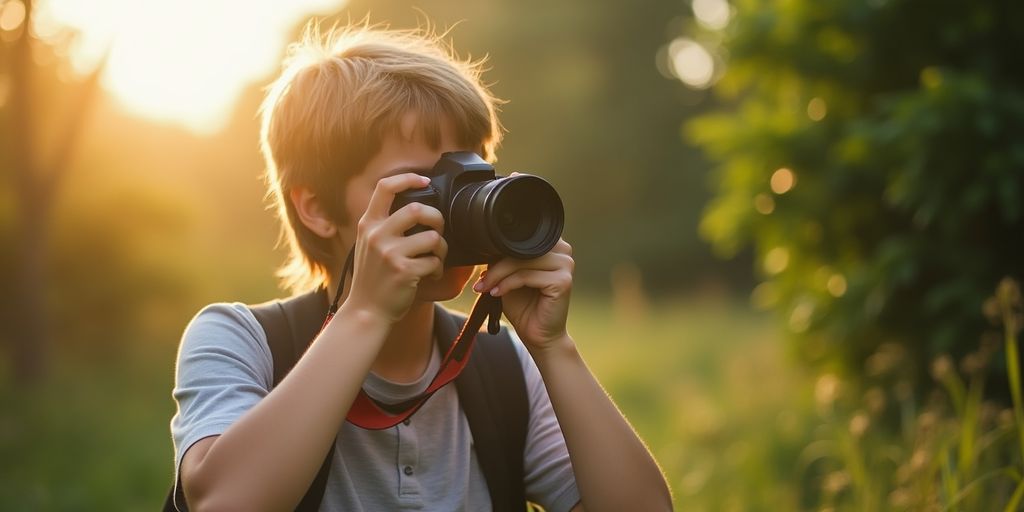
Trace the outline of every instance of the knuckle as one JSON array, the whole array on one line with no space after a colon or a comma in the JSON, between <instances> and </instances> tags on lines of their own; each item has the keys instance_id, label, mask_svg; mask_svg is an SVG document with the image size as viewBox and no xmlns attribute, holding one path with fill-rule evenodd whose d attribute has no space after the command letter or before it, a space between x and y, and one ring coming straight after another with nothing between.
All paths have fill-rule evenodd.
<instances>
[{"instance_id":1,"label":"knuckle","mask_svg":"<svg viewBox=\"0 0 1024 512\"><path fill-rule=\"evenodd\" d=\"M572 278L572 274L568 272L561 272L558 279L559 285L566 289L571 289L573 280Z\"/></svg>"},{"instance_id":2,"label":"knuckle","mask_svg":"<svg viewBox=\"0 0 1024 512\"><path fill-rule=\"evenodd\" d=\"M357 222L357 230L360 232L366 232L370 228L371 224L366 215L362 215Z\"/></svg>"},{"instance_id":3,"label":"knuckle","mask_svg":"<svg viewBox=\"0 0 1024 512\"><path fill-rule=\"evenodd\" d=\"M364 238L369 245L374 246L376 245L380 237L379 229L374 226L370 225L366 225L362 231L364 234Z\"/></svg>"},{"instance_id":4,"label":"knuckle","mask_svg":"<svg viewBox=\"0 0 1024 512\"><path fill-rule=\"evenodd\" d=\"M400 269L403 265L403 259L399 251L394 249L387 249L381 252L382 259L391 267L395 269Z\"/></svg>"}]
</instances>

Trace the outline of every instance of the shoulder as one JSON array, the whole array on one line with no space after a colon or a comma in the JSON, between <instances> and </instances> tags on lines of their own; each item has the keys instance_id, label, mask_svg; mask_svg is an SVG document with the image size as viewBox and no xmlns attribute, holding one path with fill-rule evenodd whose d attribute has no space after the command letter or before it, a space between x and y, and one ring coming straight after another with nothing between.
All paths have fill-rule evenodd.
<instances>
[{"instance_id":1,"label":"shoulder","mask_svg":"<svg viewBox=\"0 0 1024 512\"><path fill-rule=\"evenodd\" d=\"M179 348L178 359L179 372L193 367L200 369L214 362L232 362L240 363L253 369L262 376L268 374L272 377L272 357L262 328L248 307L241 303L215 303L202 308L189 322L183 334Z\"/></svg>"}]
</instances>

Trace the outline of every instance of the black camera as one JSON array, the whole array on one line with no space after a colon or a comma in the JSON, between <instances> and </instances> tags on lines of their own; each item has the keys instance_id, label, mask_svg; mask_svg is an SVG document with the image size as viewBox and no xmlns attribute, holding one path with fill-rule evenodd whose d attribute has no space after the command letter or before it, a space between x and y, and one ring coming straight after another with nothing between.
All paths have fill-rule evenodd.
<instances>
[{"instance_id":1,"label":"black camera","mask_svg":"<svg viewBox=\"0 0 1024 512\"><path fill-rule=\"evenodd\" d=\"M497 177L493 166L473 152L445 152L429 173L430 184L424 188L404 191L396 196L391 208L392 213L406 205L415 202L426 204L440 210L445 220L445 238L449 246L445 266L450 267L489 263L506 256L521 259L531 259L545 254L553 248L560 238L564 223L564 211L560 197L548 182L537 176L522 174L512 177ZM406 233L410 234L430 229L424 226L417 226Z\"/></svg>"}]
</instances>

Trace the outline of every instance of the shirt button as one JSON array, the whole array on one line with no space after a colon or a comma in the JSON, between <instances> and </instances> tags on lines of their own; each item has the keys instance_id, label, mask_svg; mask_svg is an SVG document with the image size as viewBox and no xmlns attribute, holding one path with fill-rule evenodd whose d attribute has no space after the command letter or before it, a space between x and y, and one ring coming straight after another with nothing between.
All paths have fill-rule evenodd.
<instances>
[{"instance_id":1,"label":"shirt button","mask_svg":"<svg viewBox=\"0 0 1024 512\"><path fill-rule=\"evenodd\" d=\"M403 472L406 476L410 476L412 475L414 471L412 467L410 466L405 466L403 470Z\"/></svg>"},{"instance_id":2,"label":"shirt button","mask_svg":"<svg viewBox=\"0 0 1024 512\"><path fill-rule=\"evenodd\" d=\"M408 426L411 424L411 420L409 419L407 419L403 421L403 425Z\"/></svg>"}]
</instances>

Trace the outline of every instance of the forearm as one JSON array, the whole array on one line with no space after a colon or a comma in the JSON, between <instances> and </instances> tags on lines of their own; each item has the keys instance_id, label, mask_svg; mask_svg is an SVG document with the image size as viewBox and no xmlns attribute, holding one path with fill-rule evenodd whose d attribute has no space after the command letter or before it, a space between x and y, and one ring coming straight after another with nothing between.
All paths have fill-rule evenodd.
<instances>
[{"instance_id":1,"label":"forearm","mask_svg":"<svg viewBox=\"0 0 1024 512\"><path fill-rule=\"evenodd\" d=\"M209 449L183 482L187 496L194 509L279 510L293 508L299 501L318 470L390 328L387 322L365 312L343 308L318 337L284 380L270 393L213 442Z\"/></svg>"},{"instance_id":2,"label":"forearm","mask_svg":"<svg viewBox=\"0 0 1024 512\"><path fill-rule=\"evenodd\" d=\"M530 350L542 376L566 443L584 508L589 512L604 510L670 510L672 506L670 493L658 466L642 442L591 373L569 337L542 350Z\"/></svg>"}]
</instances>

